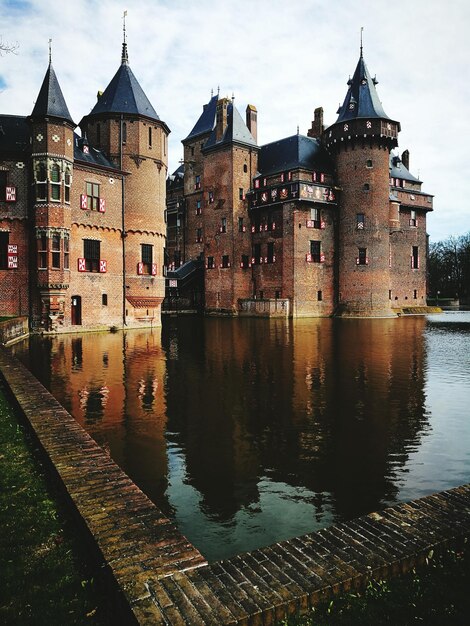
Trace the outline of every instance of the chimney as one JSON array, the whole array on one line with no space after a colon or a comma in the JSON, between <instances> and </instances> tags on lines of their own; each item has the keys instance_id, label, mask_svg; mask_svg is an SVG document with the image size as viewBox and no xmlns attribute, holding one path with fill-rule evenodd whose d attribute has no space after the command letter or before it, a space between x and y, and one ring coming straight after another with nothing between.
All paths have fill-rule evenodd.
<instances>
[{"instance_id":1,"label":"chimney","mask_svg":"<svg viewBox=\"0 0 470 626\"><path fill-rule=\"evenodd\" d=\"M321 138L324 129L323 124L323 107L319 107L314 110L314 119L312 122L312 127L308 130L307 135L313 138Z\"/></svg>"},{"instance_id":2,"label":"chimney","mask_svg":"<svg viewBox=\"0 0 470 626\"><path fill-rule=\"evenodd\" d=\"M409 150L405 150L402 154L401 156L401 160L404 166L408 171L409 169Z\"/></svg>"},{"instance_id":3,"label":"chimney","mask_svg":"<svg viewBox=\"0 0 470 626\"><path fill-rule=\"evenodd\" d=\"M216 115L216 140L217 142L221 141L224 135L225 131L227 127L227 110L229 102L227 98L223 98L218 100L217 104Z\"/></svg>"},{"instance_id":4,"label":"chimney","mask_svg":"<svg viewBox=\"0 0 470 626\"><path fill-rule=\"evenodd\" d=\"M257 110L255 106L248 104L246 110L246 125L254 139L257 144Z\"/></svg>"}]
</instances>

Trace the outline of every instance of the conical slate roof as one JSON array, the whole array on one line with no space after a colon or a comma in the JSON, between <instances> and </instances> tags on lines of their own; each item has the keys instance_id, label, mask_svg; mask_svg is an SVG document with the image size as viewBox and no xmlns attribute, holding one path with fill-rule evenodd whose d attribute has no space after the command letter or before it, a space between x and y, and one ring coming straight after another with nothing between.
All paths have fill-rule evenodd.
<instances>
[{"instance_id":1,"label":"conical slate roof","mask_svg":"<svg viewBox=\"0 0 470 626\"><path fill-rule=\"evenodd\" d=\"M34 107L31 116L32 118L45 117L52 117L59 118L74 124L69 112L57 78L51 62L50 62L40 90Z\"/></svg>"},{"instance_id":2,"label":"conical slate roof","mask_svg":"<svg viewBox=\"0 0 470 626\"><path fill-rule=\"evenodd\" d=\"M208 133L212 131L215 125L218 96L212 96L210 101L203 106L203 111L195 125L187 137L183 141L183 143L200 135Z\"/></svg>"},{"instance_id":3,"label":"conical slate roof","mask_svg":"<svg viewBox=\"0 0 470 626\"><path fill-rule=\"evenodd\" d=\"M338 110L339 115L335 123L337 123L357 118L373 118L390 119L386 114L379 99L376 89L377 80L371 77L363 57L361 48L361 54L353 78L348 81L349 88L342 106Z\"/></svg>"},{"instance_id":4,"label":"conical slate roof","mask_svg":"<svg viewBox=\"0 0 470 626\"><path fill-rule=\"evenodd\" d=\"M89 115L94 115L110 113L116 113L129 114L143 116L159 121L160 119L138 82L128 64L126 44L123 44L122 62L117 72L101 96Z\"/></svg>"}]
</instances>

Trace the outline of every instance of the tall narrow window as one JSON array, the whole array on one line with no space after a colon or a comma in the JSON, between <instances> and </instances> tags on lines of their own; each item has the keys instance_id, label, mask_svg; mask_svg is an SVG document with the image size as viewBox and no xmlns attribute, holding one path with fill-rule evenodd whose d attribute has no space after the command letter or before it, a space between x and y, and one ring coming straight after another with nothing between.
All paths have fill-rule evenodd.
<instances>
[{"instance_id":1,"label":"tall narrow window","mask_svg":"<svg viewBox=\"0 0 470 626\"><path fill-rule=\"evenodd\" d=\"M51 191L51 199L55 201L60 201L60 169L58 164L54 163L51 167L50 173Z\"/></svg>"},{"instance_id":2,"label":"tall narrow window","mask_svg":"<svg viewBox=\"0 0 470 626\"><path fill-rule=\"evenodd\" d=\"M410 220L409 225L412 226L416 227L417 225L416 210L411 210L410 216Z\"/></svg>"},{"instance_id":3,"label":"tall narrow window","mask_svg":"<svg viewBox=\"0 0 470 626\"><path fill-rule=\"evenodd\" d=\"M0 232L0 269L8 269L8 254L9 236L9 232Z\"/></svg>"},{"instance_id":4,"label":"tall narrow window","mask_svg":"<svg viewBox=\"0 0 470 626\"><path fill-rule=\"evenodd\" d=\"M268 242L267 247L267 261L268 263L272 263L275 261L274 246L274 242Z\"/></svg>"},{"instance_id":5,"label":"tall narrow window","mask_svg":"<svg viewBox=\"0 0 470 626\"><path fill-rule=\"evenodd\" d=\"M245 232L246 229L244 225L244 219L243 217L239 217L238 220L238 231L241 232Z\"/></svg>"},{"instance_id":6,"label":"tall narrow window","mask_svg":"<svg viewBox=\"0 0 470 626\"><path fill-rule=\"evenodd\" d=\"M322 301L323 299L322 290L318 290L317 293L317 299L318 301Z\"/></svg>"},{"instance_id":7,"label":"tall narrow window","mask_svg":"<svg viewBox=\"0 0 470 626\"><path fill-rule=\"evenodd\" d=\"M87 239L83 239L84 247L84 254L83 254L85 261L85 271L92 272L99 272L100 254L100 241Z\"/></svg>"},{"instance_id":8,"label":"tall narrow window","mask_svg":"<svg viewBox=\"0 0 470 626\"><path fill-rule=\"evenodd\" d=\"M313 227L319 229L321 226L321 222L320 209L318 208L312 208L311 211L311 220L313 223Z\"/></svg>"},{"instance_id":9,"label":"tall narrow window","mask_svg":"<svg viewBox=\"0 0 470 626\"><path fill-rule=\"evenodd\" d=\"M311 240L310 243L310 249L311 261L313 262L320 263L321 261L321 242L316 240Z\"/></svg>"},{"instance_id":10,"label":"tall narrow window","mask_svg":"<svg viewBox=\"0 0 470 626\"><path fill-rule=\"evenodd\" d=\"M201 215L202 213L202 209L201 200L197 200L196 203L196 215Z\"/></svg>"},{"instance_id":11,"label":"tall narrow window","mask_svg":"<svg viewBox=\"0 0 470 626\"><path fill-rule=\"evenodd\" d=\"M358 256L356 260L357 265L367 265L368 263L367 250L366 248L359 248L358 251Z\"/></svg>"},{"instance_id":12,"label":"tall narrow window","mask_svg":"<svg viewBox=\"0 0 470 626\"><path fill-rule=\"evenodd\" d=\"M144 272L148 274L152 274L153 254L153 245L149 244L141 244L141 258L143 266Z\"/></svg>"},{"instance_id":13,"label":"tall narrow window","mask_svg":"<svg viewBox=\"0 0 470 626\"><path fill-rule=\"evenodd\" d=\"M122 143L125 144L126 144L127 140L127 124L126 122L122 122Z\"/></svg>"},{"instance_id":14,"label":"tall narrow window","mask_svg":"<svg viewBox=\"0 0 470 626\"><path fill-rule=\"evenodd\" d=\"M243 188L239 188L239 198L240 200L244 200L245 199L244 192Z\"/></svg>"},{"instance_id":15,"label":"tall narrow window","mask_svg":"<svg viewBox=\"0 0 470 626\"><path fill-rule=\"evenodd\" d=\"M37 241L38 255L38 269L46 269L48 264L47 263L47 238L45 234L41 234Z\"/></svg>"},{"instance_id":16,"label":"tall narrow window","mask_svg":"<svg viewBox=\"0 0 470 626\"><path fill-rule=\"evenodd\" d=\"M200 175L196 175L195 180L195 190L200 190L201 188L201 177Z\"/></svg>"},{"instance_id":17,"label":"tall narrow window","mask_svg":"<svg viewBox=\"0 0 470 626\"><path fill-rule=\"evenodd\" d=\"M152 148L152 129L153 128L149 127L148 132L148 138L149 148Z\"/></svg>"},{"instance_id":18,"label":"tall narrow window","mask_svg":"<svg viewBox=\"0 0 470 626\"><path fill-rule=\"evenodd\" d=\"M411 267L414 269L419 269L419 250L418 246L413 246L412 249L411 263Z\"/></svg>"},{"instance_id":19,"label":"tall narrow window","mask_svg":"<svg viewBox=\"0 0 470 626\"><path fill-rule=\"evenodd\" d=\"M202 228L197 228L196 231L196 242L198 243L202 242Z\"/></svg>"},{"instance_id":20,"label":"tall narrow window","mask_svg":"<svg viewBox=\"0 0 470 626\"><path fill-rule=\"evenodd\" d=\"M207 269L213 269L215 266L214 261L214 257L212 256L208 256L207 259Z\"/></svg>"},{"instance_id":21,"label":"tall narrow window","mask_svg":"<svg viewBox=\"0 0 470 626\"><path fill-rule=\"evenodd\" d=\"M71 171L70 167L67 167L64 176L64 199L66 203L70 203L70 197L71 175Z\"/></svg>"},{"instance_id":22,"label":"tall narrow window","mask_svg":"<svg viewBox=\"0 0 470 626\"><path fill-rule=\"evenodd\" d=\"M64 255L63 260L63 266L65 270L68 270L70 266L69 263L69 239L70 238L66 237L63 240L63 251Z\"/></svg>"},{"instance_id":23,"label":"tall narrow window","mask_svg":"<svg viewBox=\"0 0 470 626\"><path fill-rule=\"evenodd\" d=\"M227 219L226 217L222 217L221 220L220 232L222 233L226 233L227 231Z\"/></svg>"},{"instance_id":24,"label":"tall narrow window","mask_svg":"<svg viewBox=\"0 0 470 626\"><path fill-rule=\"evenodd\" d=\"M60 234L54 233L51 240L52 262L52 268L56 269L60 269Z\"/></svg>"},{"instance_id":25,"label":"tall narrow window","mask_svg":"<svg viewBox=\"0 0 470 626\"><path fill-rule=\"evenodd\" d=\"M47 171L45 163L40 163L37 168L36 191L36 200L38 201L47 200Z\"/></svg>"}]
</instances>

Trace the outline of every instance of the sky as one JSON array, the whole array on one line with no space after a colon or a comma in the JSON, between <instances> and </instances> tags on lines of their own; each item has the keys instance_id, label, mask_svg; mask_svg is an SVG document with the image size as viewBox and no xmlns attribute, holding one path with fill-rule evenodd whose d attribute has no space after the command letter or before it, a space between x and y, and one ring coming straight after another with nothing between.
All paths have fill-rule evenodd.
<instances>
[{"instance_id":1,"label":"sky","mask_svg":"<svg viewBox=\"0 0 470 626\"><path fill-rule=\"evenodd\" d=\"M19 45L15 53L0 56L0 114L30 115L48 65L48 41L52 38L52 62L72 117L76 124L94 107L97 92L108 85L121 63L123 12L127 10L126 25L130 67L160 117L169 127L169 171L175 171L182 156L181 140L187 136L202 112L202 107L220 87L220 96L235 97L235 105L243 116L248 102L258 109L258 143L262 145L296 133L307 134L316 107L323 106L325 125L334 124L339 103L345 99L348 77L353 74L359 58L361 26L363 30L364 58L372 76L378 76L377 90L387 116L402 123L398 151L410 150L410 171L423 181L423 190L434 195L434 210L428 217L428 232L432 242L470 232L468 135L470 118L470 81L467 74L470 61L470 2L464 0L303 0L122 0L0 0L0 41Z\"/></svg>"}]
</instances>

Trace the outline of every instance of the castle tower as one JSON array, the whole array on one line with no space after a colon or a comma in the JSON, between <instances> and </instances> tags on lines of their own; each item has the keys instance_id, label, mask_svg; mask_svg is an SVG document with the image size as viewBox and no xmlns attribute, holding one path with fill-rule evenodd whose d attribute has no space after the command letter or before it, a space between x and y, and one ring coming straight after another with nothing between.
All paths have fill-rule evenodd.
<instances>
[{"instance_id":1,"label":"castle tower","mask_svg":"<svg viewBox=\"0 0 470 626\"><path fill-rule=\"evenodd\" d=\"M39 302L34 308L34 319L47 331L57 331L64 322L65 299L70 280L69 249L71 221L70 190L72 182L73 164L73 133L75 125L72 120L50 59L49 65L30 118L32 129L32 162L34 231L33 235L36 252L36 282L39 293Z\"/></svg>"},{"instance_id":2,"label":"castle tower","mask_svg":"<svg viewBox=\"0 0 470 626\"><path fill-rule=\"evenodd\" d=\"M90 114L84 117L80 124L83 134L87 136L90 143L105 153L112 162L127 174L123 182L122 221L123 274L125 299L125 324L132 325L133 321L147 317L160 324L160 305L164 297L165 286L163 272L166 225L164 219L168 154L167 140L169 128L159 117L134 75L129 65L127 46L124 34L120 67L103 93L98 93L98 100Z\"/></svg>"},{"instance_id":3,"label":"castle tower","mask_svg":"<svg viewBox=\"0 0 470 626\"><path fill-rule=\"evenodd\" d=\"M335 159L340 197L338 228L337 281L338 302L337 314L356 316L391 316L390 283L390 231L389 216L390 192L389 159L391 149L396 146L400 124L387 116L383 109L376 90L377 79L371 77L363 57L361 44L361 53L354 75L348 82L348 90L337 119L323 134L324 143Z\"/></svg>"}]
</instances>

